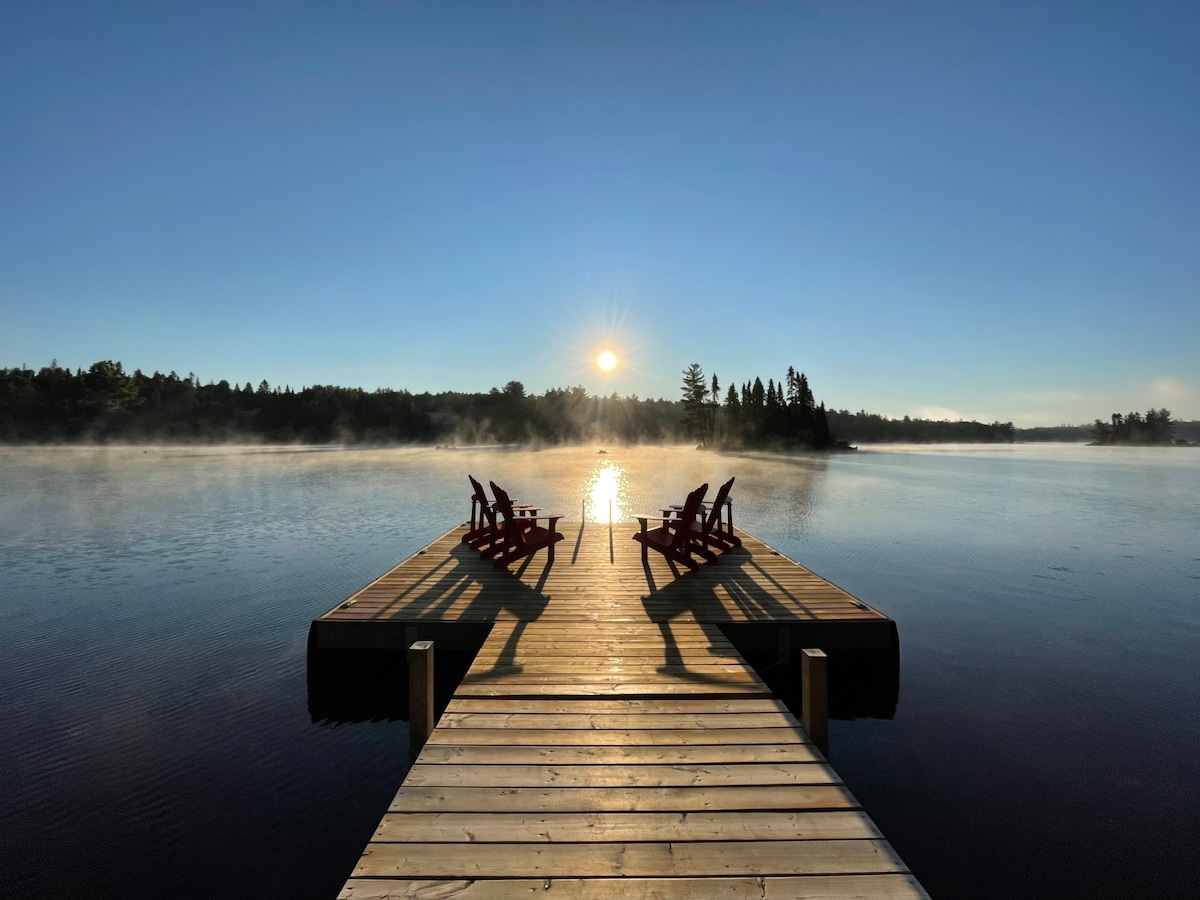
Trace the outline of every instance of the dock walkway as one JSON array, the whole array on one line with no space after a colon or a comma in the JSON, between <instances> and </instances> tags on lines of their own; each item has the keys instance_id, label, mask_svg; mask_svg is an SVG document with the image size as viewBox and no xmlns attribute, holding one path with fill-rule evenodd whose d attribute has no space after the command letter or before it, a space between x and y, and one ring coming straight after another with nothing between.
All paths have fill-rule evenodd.
<instances>
[{"instance_id":1,"label":"dock walkway","mask_svg":"<svg viewBox=\"0 0 1200 900\"><path fill-rule=\"evenodd\" d=\"M657 555L643 568L639 546L618 532L610 543L607 526L576 526L559 546L554 566L546 567L543 553L511 573L494 571L449 533L314 622L314 639L329 646L382 646L381 633L404 638L405 630L487 623L490 632L343 889L341 898L571 898L575 900L683 900L689 898L925 897L923 890L793 717L742 658L721 629L730 624L821 625L833 641L873 643L895 633L891 620L742 532L744 546L693 573L679 573Z\"/></svg>"}]
</instances>

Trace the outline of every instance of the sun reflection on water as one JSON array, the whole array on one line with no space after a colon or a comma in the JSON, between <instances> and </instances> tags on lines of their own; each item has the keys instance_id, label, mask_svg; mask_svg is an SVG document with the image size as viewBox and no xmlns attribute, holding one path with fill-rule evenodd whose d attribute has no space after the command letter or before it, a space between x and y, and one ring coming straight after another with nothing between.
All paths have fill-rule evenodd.
<instances>
[{"instance_id":1,"label":"sun reflection on water","mask_svg":"<svg viewBox=\"0 0 1200 900\"><path fill-rule=\"evenodd\" d=\"M611 522L621 522L623 517L628 495L628 485L625 469L612 459L599 459L588 474L584 490L587 521L595 523L609 523L611 510Z\"/></svg>"}]
</instances>

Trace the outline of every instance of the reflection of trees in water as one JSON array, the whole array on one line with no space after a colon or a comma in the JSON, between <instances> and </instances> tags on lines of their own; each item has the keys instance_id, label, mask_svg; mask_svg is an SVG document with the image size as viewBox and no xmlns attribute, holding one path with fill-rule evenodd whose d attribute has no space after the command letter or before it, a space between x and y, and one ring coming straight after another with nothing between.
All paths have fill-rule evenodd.
<instances>
[{"instance_id":1,"label":"reflection of trees in water","mask_svg":"<svg viewBox=\"0 0 1200 900\"><path fill-rule=\"evenodd\" d=\"M780 528L793 532L807 532L823 493L829 458L823 455L763 455L739 454L731 458L729 468L737 477L735 489L735 523L753 532L768 522L774 531Z\"/></svg>"}]
</instances>

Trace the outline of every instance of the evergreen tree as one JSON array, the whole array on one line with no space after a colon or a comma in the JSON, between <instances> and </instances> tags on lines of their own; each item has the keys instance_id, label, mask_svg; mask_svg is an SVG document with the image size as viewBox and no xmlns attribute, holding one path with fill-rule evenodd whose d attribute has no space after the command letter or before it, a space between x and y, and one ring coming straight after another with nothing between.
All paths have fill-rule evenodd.
<instances>
[{"instance_id":1,"label":"evergreen tree","mask_svg":"<svg viewBox=\"0 0 1200 900\"><path fill-rule=\"evenodd\" d=\"M825 405L822 400L815 413L813 446L819 448L827 448L832 446L834 442L827 416Z\"/></svg>"},{"instance_id":2,"label":"evergreen tree","mask_svg":"<svg viewBox=\"0 0 1200 900\"><path fill-rule=\"evenodd\" d=\"M765 398L765 405L761 435L765 437L776 438L780 436L781 412L774 382L769 377Z\"/></svg>"},{"instance_id":3,"label":"evergreen tree","mask_svg":"<svg viewBox=\"0 0 1200 900\"><path fill-rule=\"evenodd\" d=\"M689 436L703 444L707 443L709 435L709 419L706 403L708 389L701 366L696 362L683 371L682 402L684 409L684 429Z\"/></svg>"},{"instance_id":4,"label":"evergreen tree","mask_svg":"<svg viewBox=\"0 0 1200 900\"><path fill-rule=\"evenodd\" d=\"M810 434L814 432L815 421L815 409L814 398L805 373L800 373L797 379L797 392L799 400L798 421L799 430L803 434Z\"/></svg>"}]
</instances>

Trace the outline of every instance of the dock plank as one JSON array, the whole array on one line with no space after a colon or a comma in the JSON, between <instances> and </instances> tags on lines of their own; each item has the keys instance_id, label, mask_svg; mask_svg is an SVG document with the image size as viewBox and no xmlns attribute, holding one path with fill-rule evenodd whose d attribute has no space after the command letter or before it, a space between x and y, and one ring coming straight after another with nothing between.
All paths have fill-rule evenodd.
<instances>
[{"instance_id":1,"label":"dock plank","mask_svg":"<svg viewBox=\"0 0 1200 900\"><path fill-rule=\"evenodd\" d=\"M873 840L805 841L781 840L754 842L685 842L472 844L470 854L464 854L462 843L371 843L354 871L354 877L469 878L508 878L534 876L553 878L650 877L669 871L678 877L825 875L902 873L907 871L886 842Z\"/></svg>"},{"instance_id":2,"label":"dock plank","mask_svg":"<svg viewBox=\"0 0 1200 900\"><path fill-rule=\"evenodd\" d=\"M543 744L521 745L426 745L417 762L469 763L477 765L527 764L563 765L594 764L626 766L650 764L718 764L740 762L807 762L823 758L811 744L803 743L776 744L668 745L549 745Z\"/></svg>"},{"instance_id":3,"label":"dock plank","mask_svg":"<svg viewBox=\"0 0 1200 900\"><path fill-rule=\"evenodd\" d=\"M882 837L866 814L857 810L812 812L760 811L666 813L644 812L619 812L579 814L469 813L386 813L372 840L378 842L454 842L493 843L531 842L637 841L652 833L657 840L671 842L797 840L875 839Z\"/></svg>"},{"instance_id":4,"label":"dock plank","mask_svg":"<svg viewBox=\"0 0 1200 900\"><path fill-rule=\"evenodd\" d=\"M342 891L341 900L482 900L528 900L531 896L550 900L734 900L916 900L927 897L915 878L907 873L883 875L714 878L506 879L438 881L403 879L356 879Z\"/></svg>"},{"instance_id":5,"label":"dock plank","mask_svg":"<svg viewBox=\"0 0 1200 900\"><path fill-rule=\"evenodd\" d=\"M803 785L841 783L831 768L815 761L808 763L774 764L681 764L659 765L649 764L633 767L616 767L609 765L500 764L484 768L468 764L417 764L410 771L404 783L413 786L440 787L528 787L549 786L563 788L654 787L703 785L722 786Z\"/></svg>"}]
</instances>

